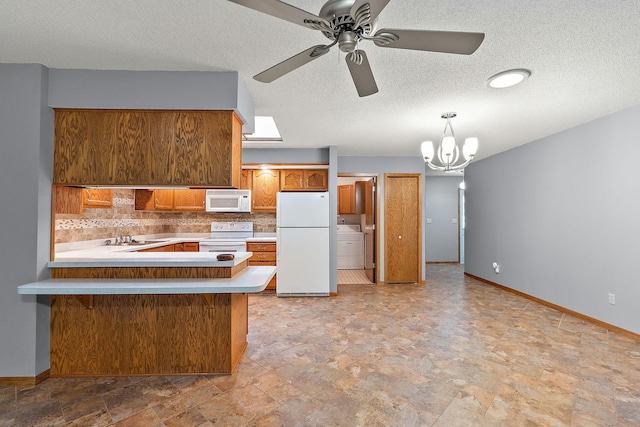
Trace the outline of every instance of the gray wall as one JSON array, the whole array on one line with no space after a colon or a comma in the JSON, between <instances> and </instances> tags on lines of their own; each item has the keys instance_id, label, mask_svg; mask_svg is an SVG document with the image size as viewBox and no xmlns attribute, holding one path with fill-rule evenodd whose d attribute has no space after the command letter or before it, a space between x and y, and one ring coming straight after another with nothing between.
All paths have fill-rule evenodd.
<instances>
[{"instance_id":1,"label":"gray wall","mask_svg":"<svg viewBox=\"0 0 640 427\"><path fill-rule=\"evenodd\" d=\"M47 95L48 69L39 65L0 64L0 204L0 330L0 377L33 377L49 368L49 307L47 298L38 300L33 296L22 296L17 294L17 286L48 277L46 266L49 256L51 209L51 181L53 165L53 112L47 106Z\"/></svg>"},{"instance_id":2,"label":"gray wall","mask_svg":"<svg viewBox=\"0 0 640 427\"><path fill-rule=\"evenodd\" d=\"M254 132L254 104L246 88L240 79L237 72L155 71L99 70L50 69L49 105L54 108L143 109L235 110L244 122L243 132Z\"/></svg>"},{"instance_id":3,"label":"gray wall","mask_svg":"<svg viewBox=\"0 0 640 427\"><path fill-rule=\"evenodd\" d=\"M459 185L462 180L461 176L426 176L424 189L426 210L426 218L431 220L431 223L426 223L425 253L427 262L458 262L459 258L458 248L459 244L458 222L459 208ZM456 223L451 222L455 219Z\"/></svg>"},{"instance_id":4,"label":"gray wall","mask_svg":"<svg viewBox=\"0 0 640 427\"><path fill-rule=\"evenodd\" d=\"M261 149L257 148L244 148L242 152L242 157L243 164L254 164L267 163L265 164L310 163L329 164L330 160L330 149L325 148L313 149L290 149L268 148Z\"/></svg>"},{"instance_id":5,"label":"gray wall","mask_svg":"<svg viewBox=\"0 0 640 427\"><path fill-rule=\"evenodd\" d=\"M378 212L377 219L377 224L380 240L380 244L378 248L379 262L378 272L380 280L384 282L384 198L384 173L417 173L424 174L425 170L425 164L421 156L412 157L401 156L391 157L363 156L346 156L338 157L338 173L344 173L379 174L378 186L377 203ZM425 214L424 197L422 210L423 214L422 222L423 226L423 246L425 241L424 235L426 220ZM425 265L424 250L422 250L422 279L425 280Z\"/></svg>"},{"instance_id":6,"label":"gray wall","mask_svg":"<svg viewBox=\"0 0 640 427\"><path fill-rule=\"evenodd\" d=\"M467 216L465 266L467 272L630 331L640 334L640 282L636 268L639 252L637 246L640 235L640 171L637 164L640 154L640 105L471 164L465 171ZM608 304L608 293L616 294L616 305ZM500 273L496 275L491 265L494 261L500 264Z\"/></svg>"}]
</instances>

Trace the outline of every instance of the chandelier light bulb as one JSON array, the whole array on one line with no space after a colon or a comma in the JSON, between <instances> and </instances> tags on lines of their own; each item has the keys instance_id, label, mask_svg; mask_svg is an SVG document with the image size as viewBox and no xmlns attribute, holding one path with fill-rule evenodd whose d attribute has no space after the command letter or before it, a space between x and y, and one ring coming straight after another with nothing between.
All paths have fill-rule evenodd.
<instances>
[{"instance_id":1,"label":"chandelier light bulb","mask_svg":"<svg viewBox=\"0 0 640 427\"><path fill-rule=\"evenodd\" d=\"M463 155L466 161L474 157L477 151L478 147L478 139L475 137L470 137L465 139L465 142L463 148Z\"/></svg>"},{"instance_id":2,"label":"chandelier light bulb","mask_svg":"<svg viewBox=\"0 0 640 427\"><path fill-rule=\"evenodd\" d=\"M434 150L433 142L431 141L423 141L421 145L421 151L423 158L427 161L431 161L431 159L433 159L435 151Z\"/></svg>"},{"instance_id":3,"label":"chandelier light bulb","mask_svg":"<svg viewBox=\"0 0 640 427\"><path fill-rule=\"evenodd\" d=\"M451 136L447 136L442 138L442 143L441 143L443 154L444 156L451 157L453 156L455 148L455 138Z\"/></svg>"}]
</instances>

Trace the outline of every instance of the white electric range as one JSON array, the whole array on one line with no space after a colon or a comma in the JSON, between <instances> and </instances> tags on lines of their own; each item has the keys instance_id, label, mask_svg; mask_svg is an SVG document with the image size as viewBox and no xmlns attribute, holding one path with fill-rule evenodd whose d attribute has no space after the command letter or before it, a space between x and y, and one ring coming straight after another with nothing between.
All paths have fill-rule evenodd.
<instances>
[{"instance_id":1,"label":"white electric range","mask_svg":"<svg viewBox=\"0 0 640 427\"><path fill-rule=\"evenodd\" d=\"M200 252L246 252L246 239L253 237L253 222L211 222L211 237L200 241Z\"/></svg>"}]
</instances>

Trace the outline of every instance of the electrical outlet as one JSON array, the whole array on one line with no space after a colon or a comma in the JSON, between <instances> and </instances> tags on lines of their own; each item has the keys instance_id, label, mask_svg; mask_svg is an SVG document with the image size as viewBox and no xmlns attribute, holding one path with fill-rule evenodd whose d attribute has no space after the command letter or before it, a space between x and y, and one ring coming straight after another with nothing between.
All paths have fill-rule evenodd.
<instances>
[{"instance_id":1,"label":"electrical outlet","mask_svg":"<svg viewBox=\"0 0 640 427\"><path fill-rule=\"evenodd\" d=\"M609 293L608 296L608 303L612 305L614 305L616 304L615 299L615 294L611 293Z\"/></svg>"},{"instance_id":2,"label":"electrical outlet","mask_svg":"<svg viewBox=\"0 0 640 427\"><path fill-rule=\"evenodd\" d=\"M493 262L492 266L496 274L498 274L500 270L500 267L498 263L497 262Z\"/></svg>"}]
</instances>

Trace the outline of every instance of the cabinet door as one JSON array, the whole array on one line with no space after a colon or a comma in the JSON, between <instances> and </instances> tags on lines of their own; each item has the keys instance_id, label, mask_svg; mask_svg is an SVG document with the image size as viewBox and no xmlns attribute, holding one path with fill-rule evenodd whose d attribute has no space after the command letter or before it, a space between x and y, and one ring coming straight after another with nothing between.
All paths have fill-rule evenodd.
<instances>
[{"instance_id":1,"label":"cabinet door","mask_svg":"<svg viewBox=\"0 0 640 427\"><path fill-rule=\"evenodd\" d=\"M197 242L186 242L184 243L183 244L184 250L187 252L199 252L199 243Z\"/></svg>"},{"instance_id":2,"label":"cabinet door","mask_svg":"<svg viewBox=\"0 0 640 427\"><path fill-rule=\"evenodd\" d=\"M247 169L243 169L242 172L241 185L241 189L245 189L250 190L252 189L252 175L251 171Z\"/></svg>"},{"instance_id":3,"label":"cabinet door","mask_svg":"<svg viewBox=\"0 0 640 427\"><path fill-rule=\"evenodd\" d=\"M70 187L54 185L52 189L52 199L53 209L56 214L82 214L82 189L77 187Z\"/></svg>"},{"instance_id":4,"label":"cabinet door","mask_svg":"<svg viewBox=\"0 0 640 427\"><path fill-rule=\"evenodd\" d=\"M294 170L286 169L280 171L280 191L299 191L304 189L305 175L303 170Z\"/></svg>"},{"instance_id":5,"label":"cabinet door","mask_svg":"<svg viewBox=\"0 0 640 427\"><path fill-rule=\"evenodd\" d=\"M113 141L112 165L113 175L111 181L117 184L145 183L149 181L151 143L149 136L149 113L143 111L125 110L110 112L114 116ZM109 132L105 128L105 133Z\"/></svg>"},{"instance_id":6,"label":"cabinet door","mask_svg":"<svg viewBox=\"0 0 640 427\"><path fill-rule=\"evenodd\" d=\"M139 250L138 252L174 252L175 250L175 245L173 244L169 244L171 245L166 245L158 247L151 248Z\"/></svg>"},{"instance_id":7,"label":"cabinet door","mask_svg":"<svg viewBox=\"0 0 640 427\"><path fill-rule=\"evenodd\" d=\"M191 189L187 190L174 190L173 209L177 211L205 211L205 198L206 190L202 189Z\"/></svg>"},{"instance_id":8,"label":"cabinet door","mask_svg":"<svg viewBox=\"0 0 640 427\"><path fill-rule=\"evenodd\" d=\"M174 206L174 190L154 190L154 206L155 210L169 211L173 210Z\"/></svg>"},{"instance_id":9,"label":"cabinet door","mask_svg":"<svg viewBox=\"0 0 640 427\"><path fill-rule=\"evenodd\" d=\"M304 185L305 189L313 191L327 191L328 187L328 172L325 168L320 170L304 170Z\"/></svg>"},{"instance_id":10,"label":"cabinet door","mask_svg":"<svg viewBox=\"0 0 640 427\"><path fill-rule=\"evenodd\" d=\"M112 201L112 197L113 191L110 189L89 189L87 188L82 190L83 197L82 204L83 208L110 208L113 206Z\"/></svg>"},{"instance_id":11,"label":"cabinet door","mask_svg":"<svg viewBox=\"0 0 640 427\"><path fill-rule=\"evenodd\" d=\"M276 211L276 195L279 190L279 171L273 170L253 170L252 183L252 207L254 211Z\"/></svg>"},{"instance_id":12,"label":"cabinet door","mask_svg":"<svg viewBox=\"0 0 640 427\"><path fill-rule=\"evenodd\" d=\"M354 185L350 184L351 185L342 185L338 186L338 214L354 214L355 208Z\"/></svg>"},{"instance_id":13,"label":"cabinet door","mask_svg":"<svg viewBox=\"0 0 640 427\"><path fill-rule=\"evenodd\" d=\"M182 243L178 243L174 244L174 251L177 252L198 252L199 250L199 243L195 242L180 242Z\"/></svg>"}]
</instances>

